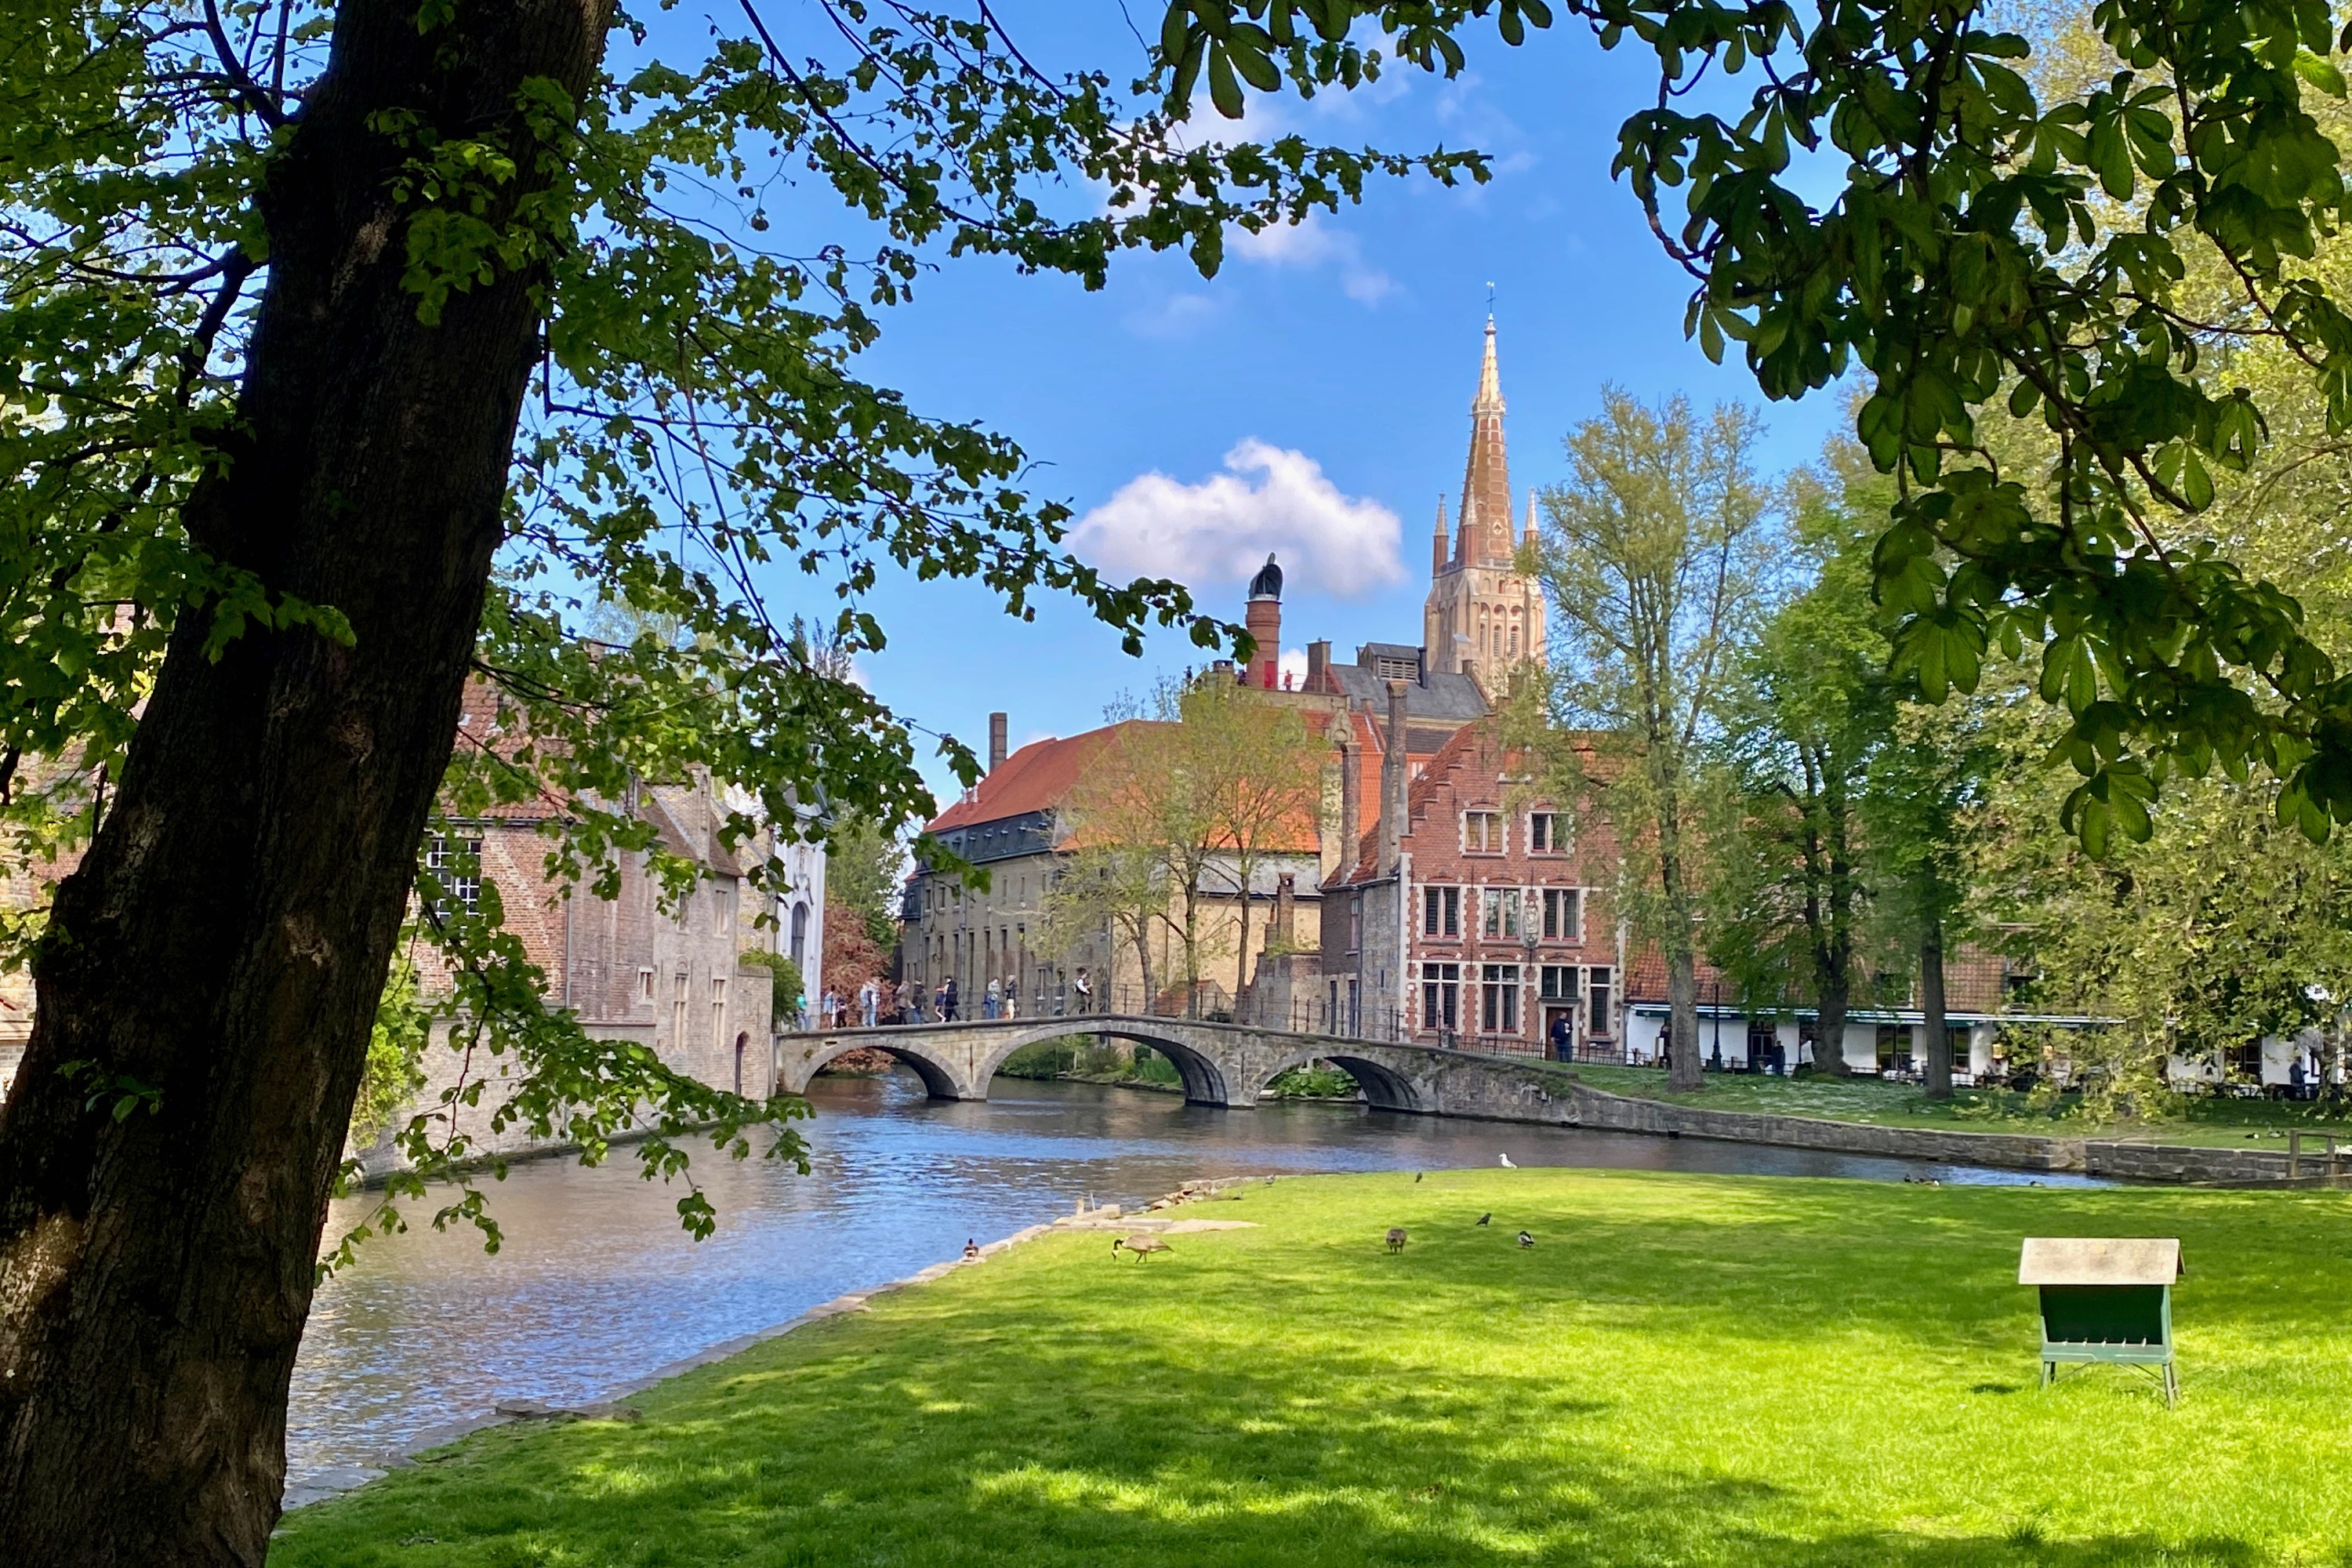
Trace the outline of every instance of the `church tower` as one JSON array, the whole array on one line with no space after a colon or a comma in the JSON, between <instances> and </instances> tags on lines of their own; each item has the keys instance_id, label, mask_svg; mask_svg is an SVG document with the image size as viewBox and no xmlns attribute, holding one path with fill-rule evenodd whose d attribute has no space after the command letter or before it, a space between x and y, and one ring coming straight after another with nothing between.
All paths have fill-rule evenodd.
<instances>
[{"instance_id":1,"label":"church tower","mask_svg":"<svg viewBox=\"0 0 2352 1568\"><path fill-rule=\"evenodd\" d=\"M1473 401L1471 443L1451 550L1446 549L1446 521L1442 500L1433 545L1433 583L1424 607L1424 644L1431 670L1470 674L1490 696L1500 695L1511 668L1524 659L1540 660L1544 647L1544 605L1539 584L1515 570L1520 538L1515 530L1504 428L1505 401L1500 391L1494 321L1490 315L1486 327L1484 355L1476 395ZM1527 538L1534 537L1535 502L1529 495Z\"/></svg>"}]
</instances>

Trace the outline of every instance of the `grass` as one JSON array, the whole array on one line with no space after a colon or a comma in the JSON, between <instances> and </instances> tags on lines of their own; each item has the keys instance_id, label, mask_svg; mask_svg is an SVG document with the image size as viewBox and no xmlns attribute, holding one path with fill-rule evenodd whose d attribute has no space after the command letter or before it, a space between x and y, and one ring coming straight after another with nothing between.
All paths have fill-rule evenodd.
<instances>
[{"instance_id":1,"label":"grass","mask_svg":"<svg viewBox=\"0 0 2352 1568\"><path fill-rule=\"evenodd\" d=\"M2165 1121L2091 1121L2074 1110L2072 1099L2062 1100L2056 1115L2028 1110L2025 1094L2005 1090L1958 1089L1948 1103L1929 1102L1916 1085L1870 1078L1784 1078L1733 1072L1707 1074L1706 1088L1696 1094L1670 1092L1663 1068L1578 1064L1572 1071L1593 1088L1609 1092L1723 1110L1766 1112L1886 1125L2074 1137L2116 1138L2208 1146L2284 1142L2290 1129L2352 1141L2352 1101L2287 1101L2200 1097L2182 1100L2180 1113Z\"/></svg>"},{"instance_id":2,"label":"grass","mask_svg":"<svg viewBox=\"0 0 2352 1568\"><path fill-rule=\"evenodd\" d=\"M2352 1198L2334 1194L1975 1188L1535 1169L1292 1180L1206 1209L1262 1228L1174 1237L1169 1257L1114 1264L1099 1234L1057 1235L667 1384L641 1399L645 1420L486 1432L347 1498L289 1516L273 1568L572 1565L1024 1564L1045 1568L1572 1564L1966 1568L1979 1564L2198 1568L2352 1563L2352 1458L2342 1442L2352 1279ZM2192 1273L2176 1291L2184 1398L2169 1412L2144 1378L2104 1368L2038 1391L2030 1293L2011 1283L2023 1234L2179 1235ZM1395 1223L1413 1237L1401 1257L1380 1245Z\"/></svg>"}]
</instances>

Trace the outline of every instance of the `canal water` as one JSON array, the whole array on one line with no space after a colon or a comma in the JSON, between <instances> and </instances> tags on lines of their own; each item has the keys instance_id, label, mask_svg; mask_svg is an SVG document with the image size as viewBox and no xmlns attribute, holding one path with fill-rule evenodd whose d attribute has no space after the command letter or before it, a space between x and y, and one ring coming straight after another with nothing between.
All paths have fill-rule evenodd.
<instances>
[{"instance_id":1,"label":"canal water","mask_svg":"<svg viewBox=\"0 0 2352 1568\"><path fill-rule=\"evenodd\" d=\"M1503 1154L1522 1164L2012 1184L2067 1178L1725 1142L1412 1116L1335 1104L1271 1103L1244 1113L1186 1105L1174 1094L998 1078L988 1102L932 1102L904 1072L879 1079L820 1079L812 1089L815 1118L799 1124L814 1151L810 1176L771 1163L698 1155L693 1171L721 1215L718 1234L698 1244L678 1227L678 1186L640 1181L627 1149L596 1171L558 1159L521 1163L488 1191L506 1241L493 1258L470 1227L435 1234L411 1204L409 1234L368 1241L357 1264L319 1291L294 1376L288 1440L289 1481L380 1461L423 1430L484 1412L507 1397L577 1404L715 1343L791 1319L814 1304L956 1256L968 1237L988 1240L1069 1212L1080 1198L1133 1205L1198 1177L1496 1166ZM339 1203L327 1230L333 1237L373 1206L373 1194Z\"/></svg>"}]
</instances>

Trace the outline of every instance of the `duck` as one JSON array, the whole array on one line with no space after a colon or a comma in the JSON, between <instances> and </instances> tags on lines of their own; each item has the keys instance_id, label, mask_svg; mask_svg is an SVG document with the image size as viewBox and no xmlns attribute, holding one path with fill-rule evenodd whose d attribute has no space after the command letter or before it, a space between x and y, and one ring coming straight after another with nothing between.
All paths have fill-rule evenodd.
<instances>
[{"instance_id":1,"label":"duck","mask_svg":"<svg viewBox=\"0 0 2352 1568\"><path fill-rule=\"evenodd\" d=\"M981 1249L976 1242L976 1238L968 1238L962 1251L962 1258L966 1262L978 1260L982 1255Z\"/></svg>"},{"instance_id":2,"label":"duck","mask_svg":"<svg viewBox=\"0 0 2352 1568\"><path fill-rule=\"evenodd\" d=\"M1535 1244L1535 1239L1530 1232L1523 1229L1517 1236L1517 1244L1522 1249L1532 1248Z\"/></svg>"},{"instance_id":3,"label":"duck","mask_svg":"<svg viewBox=\"0 0 2352 1568\"><path fill-rule=\"evenodd\" d=\"M1112 1254L1115 1259L1122 1249L1133 1254L1139 1264L1145 1256L1172 1250L1165 1241L1155 1236L1144 1234L1123 1237L1115 1237L1112 1243Z\"/></svg>"}]
</instances>

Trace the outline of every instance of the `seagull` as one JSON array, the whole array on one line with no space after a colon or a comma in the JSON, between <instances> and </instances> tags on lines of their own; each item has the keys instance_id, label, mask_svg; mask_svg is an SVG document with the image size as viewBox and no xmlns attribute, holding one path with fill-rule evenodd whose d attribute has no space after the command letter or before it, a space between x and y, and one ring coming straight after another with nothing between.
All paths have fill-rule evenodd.
<instances>
[{"instance_id":1,"label":"seagull","mask_svg":"<svg viewBox=\"0 0 2352 1568\"><path fill-rule=\"evenodd\" d=\"M1535 1239L1530 1232L1523 1229L1517 1235L1517 1240L1518 1245L1521 1248L1531 1248L1535 1244Z\"/></svg>"},{"instance_id":2,"label":"seagull","mask_svg":"<svg viewBox=\"0 0 2352 1568\"><path fill-rule=\"evenodd\" d=\"M1499 1162L1501 1168L1511 1169L1517 1168L1507 1152L1499 1155Z\"/></svg>"}]
</instances>

